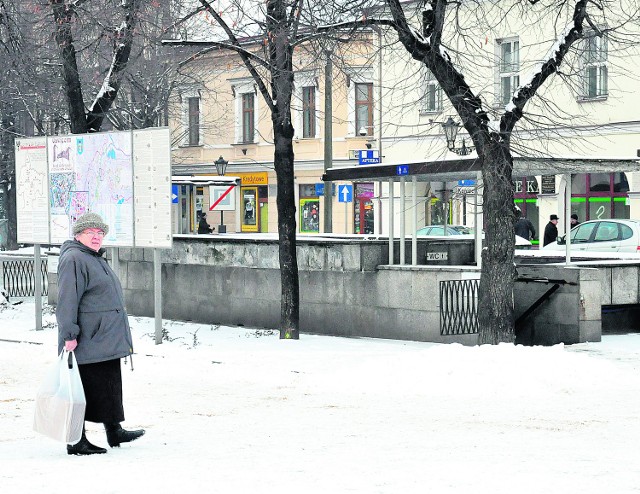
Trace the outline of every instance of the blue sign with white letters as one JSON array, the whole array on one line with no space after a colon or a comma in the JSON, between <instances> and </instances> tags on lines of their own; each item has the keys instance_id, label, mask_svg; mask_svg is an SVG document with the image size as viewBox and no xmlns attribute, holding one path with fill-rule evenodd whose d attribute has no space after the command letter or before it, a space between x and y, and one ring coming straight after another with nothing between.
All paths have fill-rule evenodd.
<instances>
[{"instance_id":1,"label":"blue sign with white letters","mask_svg":"<svg viewBox=\"0 0 640 494\"><path fill-rule=\"evenodd\" d=\"M340 185L338 189L338 194L339 202L345 202L345 203L354 201L353 200L353 187L352 185L348 185L344 184L346 185Z\"/></svg>"},{"instance_id":2,"label":"blue sign with white letters","mask_svg":"<svg viewBox=\"0 0 640 494\"><path fill-rule=\"evenodd\" d=\"M408 175L409 173L409 165L397 165L396 168L396 175L402 176L404 175Z\"/></svg>"},{"instance_id":3,"label":"blue sign with white letters","mask_svg":"<svg viewBox=\"0 0 640 494\"><path fill-rule=\"evenodd\" d=\"M470 187L475 186L475 180L459 180L458 182L458 186L463 187Z\"/></svg>"},{"instance_id":4,"label":"blue sign with white letters","mask_svg":"<svg viewBox=\"0 0 640 494\"><path fill-rule=\"evenodd\" d=\"M359 150L359 165L380 164L379 150Z\"/></svg>"},{"instance_id":5,"label":"blue sign with white letters","mask_svg":"<svg viewBox=\"0 0 640 494\"><path fill-rule=\"evenodd\" d=\"M316 183L315 186L315 192L316 196L323 196L324 194L324 183Z\"/></svg>"}]
</instances>

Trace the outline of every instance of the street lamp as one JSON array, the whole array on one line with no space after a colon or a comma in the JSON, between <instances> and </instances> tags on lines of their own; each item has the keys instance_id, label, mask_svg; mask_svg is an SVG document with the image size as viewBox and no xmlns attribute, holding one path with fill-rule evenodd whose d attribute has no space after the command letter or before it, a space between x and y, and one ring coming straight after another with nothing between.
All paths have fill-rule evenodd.
<instances>
[{"instance_id":1,"label":"street lamp","mask_svg":"<svg viewBox=\"0 0 640 494\"><path fill-rule=\"evenodd\" d=\"M464 138L462 141L462 148L455 148L455 142L459 129L460 123L454 121L450 115L445 123L441 124L444 131L448 149L453 152L464 157L474 151L474 146L467 147Z\"/></svg>"},{"instance_id":2,"label":"street lamp","mask_svg":"<svg viewBox=\"0 0 640 494\"><path fill-rule=\"evenodd\" d=\"M228 163L221 155L214 163L218 176L224 176L225 174ZM218 233L226 233L226 227L224 224L224 218L223 216L224 212L221 208L220 214L221 212L221 222L218 228Z\"/></svg>"}]
</instances>

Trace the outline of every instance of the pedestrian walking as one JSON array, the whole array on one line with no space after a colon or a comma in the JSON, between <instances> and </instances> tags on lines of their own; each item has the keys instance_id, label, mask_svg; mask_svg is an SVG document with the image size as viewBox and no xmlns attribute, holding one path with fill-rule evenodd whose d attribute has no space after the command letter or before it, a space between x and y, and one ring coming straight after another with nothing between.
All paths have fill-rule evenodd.
<instances>
[{"instance_id":1,"label":"pedestrian walking","mask_svg":"<svg viewBox=\"0 0 640 494\"><path fill-rule=\"evenodd\" d=\"M548 223L545 228L543 242L543 246L544 246L557 240L558 235L557 224L559 219L557 215L551 214L549 223Z\"/></svg>"},{"instance_id":2,"label":"pedestrian walking","mask_svg":"<svg viewBox=\"0 0 640 494\"><path fill-rule=\"evenodd\" d=\"M121 285L116 275L104 258L102 244L109 227L97 213L86 213L77 219L72 228L74 239L64 242L61 247L58 269L58 300L56 315L59 330L58 343L58 353L64 348L75 353L86 399L85 421L104 424L108 443L111 448L134 440L145 434L144 430L127 431L120 424L125 420L122 393L121 358L131 357L133 351L131 334ZM79 443L67 446L67 453L71 455L86 455L106 453L106 449L96 446L87 440L84 426Z\"/></svg>"},{"instance_id":3,"label":"pedestrian walking","mask_svg":"<svg viewBox=\"0 0 640 494\"><path fill-rule=\"evenodd\" d=\"M515 211L519 217L515 224L515 234L520 237L524 239L529 240L535 238L536 234L535 228L530 220L524 216L520 210Z\"/></svg>"}]
</instances>

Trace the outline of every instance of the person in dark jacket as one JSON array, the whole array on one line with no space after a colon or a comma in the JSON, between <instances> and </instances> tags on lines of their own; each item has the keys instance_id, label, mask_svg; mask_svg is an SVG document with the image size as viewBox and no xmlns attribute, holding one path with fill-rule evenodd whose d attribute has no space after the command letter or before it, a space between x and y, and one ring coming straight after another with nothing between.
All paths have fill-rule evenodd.
<instances>
[{"instance_id":1,"label":"person in dark jacket","mask_svg":"<svg viewBox=\"0 0 640 494\"><path fill-rule=\"evenodd\" d=\"M531 221L527 218L518 210L517 213L519 217L515 224L515 234L520 237L528 240L535 238L536 232L534 227Z\"/></svg>"},{"instance_id":2,"label":"person in dark jacket","mask_svg":"<svg viewBox=\"0 0 640 494\"><path fill-rule=\"evenodd\" d=\"M550 215L550 222L546 225L544 233L543 246L544 246L557 240L558 234L557 226L558 220L558 216L554 214Z\"/></svg>"},{"instance_id":3,"label":"person in dark jacket","mask_svg":"<svg viewBox=\"0 0 640 494\"><path fill-rule=\"evenodd\" d=\"M577 214L573 213L572 215L571 213L571 221L570 219L571 224L571 228L572 228L580 224L580 222Z\"/></svg>"},{"instance_id":4,"label":"person in dark jacket","mask_svg":"<svg viewBox=\"0 0 640 494\"><path fill-rule=\"evenodd\" d=\"M144 434L144 430L127 431L119 425L124 419L120 359L133 355L132 339L121 285L116 275L103 256L102 242L109 229L100 216L94 213L86 213L77 219L72 229L74 240L65 241L61 246L58 270L58 297L56 316L59 330L58 341L58 352L64 349L75 352L86 399L85 421L104 423L109 446L116 447L123 443L133 441ZM94 445L87 440L84 427L80 441L73 445L67 445L67 452L71 455L86 455L106 453L106 449Z\"/></svg>"},{"instance_id":5,"label":"person in dark jacket","mask_svg":"<svg viewBox=\"0 0 640 494\"><path fill-rule=\"evenodd\" d=\"M212 233L213 229L208 223L206 218L206 214L202 213L204 214L201 214L198 226L198 234L207 234Z\"/></svg>"}]
</instances>

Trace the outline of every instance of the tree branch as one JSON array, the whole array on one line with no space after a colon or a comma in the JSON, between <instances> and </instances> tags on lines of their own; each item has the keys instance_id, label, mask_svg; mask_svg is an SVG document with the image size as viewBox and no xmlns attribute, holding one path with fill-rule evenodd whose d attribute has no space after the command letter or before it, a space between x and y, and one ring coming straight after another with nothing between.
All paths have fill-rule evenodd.
<instances>
[{"instance_id":1,"label":"tree branch","mask_svg":"<svg viewBox=\"0 0 640 494\"><path fill-rule=\"evenodd\" d=\"M232 46L236 48L235 50L241 58L245 66L253 78L271 111L273 111L275 107L272 97L262 78L252 63L250 57L248 57L246 51L238 49L241 45L234 33L207 0L199 0L200 2L205 8L214 18L218 24L225 32Z\"/></svg>"},{"instance_id":2,"label":"tree branch","mask_svg":"<svg viewBox=\"0 0 640 494\"><path fill-rule=\"evenodd\" d=\"M86 118L88 131L98 131L106 113L112 105L116 97L123 80L123 75L128 62L133 42L133 37L137 14L139 10L142 0L124 0L122 4L125 14L125 20L117 32L116 43L114 50L112 63L101 88L89 110Z\"/></svg>"}]
</instances>

